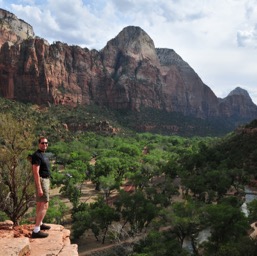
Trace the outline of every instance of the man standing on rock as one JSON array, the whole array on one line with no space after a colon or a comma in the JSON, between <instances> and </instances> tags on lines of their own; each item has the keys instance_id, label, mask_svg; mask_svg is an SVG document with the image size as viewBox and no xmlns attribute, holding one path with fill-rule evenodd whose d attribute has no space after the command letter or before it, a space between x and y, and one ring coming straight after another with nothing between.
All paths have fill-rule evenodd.
<instances>
[{"instance_id":1,"label":"man standing on rock","mask_svg":"<svg viewBox=\"0 0 257 256\"><path fill-rule=\"evenodd\" d=\"M44 238L48 236L48 234L41 231L42 230L48 230L52 227L43 224L43 220L46 214L49 204L50 177L51 176L50 171L50 164L48 159L45 154L45 152L48 146L48 140L44 137L40 137L38 141L38 149L32 156L32 167L35 184L36 190L36 221L34 229L32 233L32 238Z\"/></svg>"}]
</instances>

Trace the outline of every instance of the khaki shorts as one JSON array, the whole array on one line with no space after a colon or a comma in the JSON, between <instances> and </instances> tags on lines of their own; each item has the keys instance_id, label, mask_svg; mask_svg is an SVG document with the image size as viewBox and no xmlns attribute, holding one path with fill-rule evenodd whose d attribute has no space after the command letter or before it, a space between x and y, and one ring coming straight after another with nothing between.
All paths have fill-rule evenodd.
<instances>
[{"instance_id":1,"label":"khaki shorts","mask_svg":"<svg viewBox=\"0 0 257 256\"><path fill-rule=\"evenodd\" d=\"M50 179L48 178L44 178L40 177L41 186L43 191L43 196L39 197L37 193L36 194L36 202L47 202L49 201L50 189Z\"/></svg>"}]
</instances>

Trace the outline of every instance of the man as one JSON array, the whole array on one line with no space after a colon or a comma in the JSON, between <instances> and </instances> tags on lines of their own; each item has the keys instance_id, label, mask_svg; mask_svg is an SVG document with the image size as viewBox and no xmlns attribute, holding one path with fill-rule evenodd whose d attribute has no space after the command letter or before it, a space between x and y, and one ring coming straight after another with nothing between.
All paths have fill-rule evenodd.
<instances>
[{"instance_id":1,"label":"man","mask_svg":"<svg viewBox=\"0 0 257 256\"><path fill-rule=\"evenodd\" d=\"M40 230L48 230L52 227L43 224L43 220L46 214L49 204L50 177L51 176L50 171L50 164L48 159L45 154L45 152L48 146L48 140L44 137L40 137L38 141L38 149L32 156L31 162L32 164L32 169L35 183L36 191L36 221L34 229L32 233L32 238L44 238L48 236L48 233L43 232Z\"/></svg>"}]
</instances>

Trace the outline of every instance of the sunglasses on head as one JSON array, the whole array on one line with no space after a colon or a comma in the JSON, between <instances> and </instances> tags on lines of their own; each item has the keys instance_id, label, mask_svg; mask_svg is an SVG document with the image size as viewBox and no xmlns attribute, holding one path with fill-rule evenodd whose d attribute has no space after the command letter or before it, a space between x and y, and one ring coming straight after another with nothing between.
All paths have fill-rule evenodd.
<instances>
[{"instance_id":1,"label":"sunglasses on head","mask_svg":"<svg viewBox=\"0 0 257 256\"><path fill-rule=\"evenodd\" d=\"M44 144L48 144L48 142L41 142L39 143L43 145Z\"/></svg>"}]
</instances>

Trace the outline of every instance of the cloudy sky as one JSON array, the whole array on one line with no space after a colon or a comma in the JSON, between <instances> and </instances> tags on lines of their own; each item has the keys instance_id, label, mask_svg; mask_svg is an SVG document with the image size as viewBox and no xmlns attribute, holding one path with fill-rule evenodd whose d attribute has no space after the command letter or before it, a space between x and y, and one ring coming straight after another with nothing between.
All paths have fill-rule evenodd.
<instances>
[{"instance_id":1,"label":"cloudy sky","mask_svg":"<svg viewBox=\"0 0 257 256\"><path fill-rule=\"evenodd\" d=\"M24 20L32 26L36 35L46 39L51 43L55 41L60 41L68 44L100 50L125 27L131 25L141 27L154 41L155 47L174 49L198 74L205 84L209 86L218 97L224 98L232 90L238 86L248 91L253 101L257 105L257 0L135 0L0 0L0 7L13 13L19 18Z\"/></svg>"}]
</instances>

